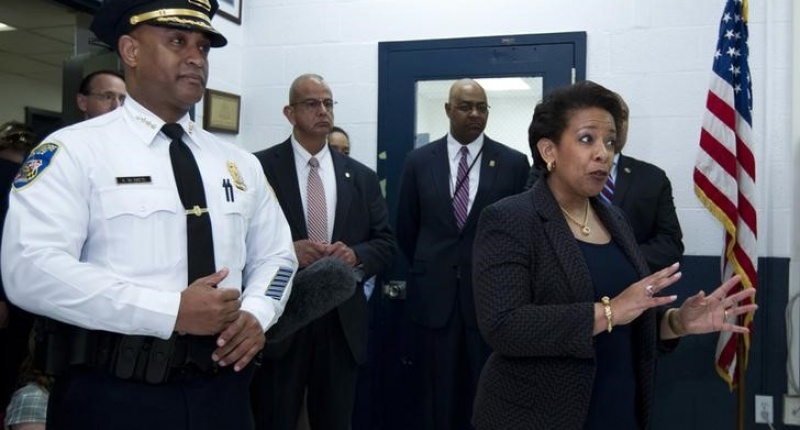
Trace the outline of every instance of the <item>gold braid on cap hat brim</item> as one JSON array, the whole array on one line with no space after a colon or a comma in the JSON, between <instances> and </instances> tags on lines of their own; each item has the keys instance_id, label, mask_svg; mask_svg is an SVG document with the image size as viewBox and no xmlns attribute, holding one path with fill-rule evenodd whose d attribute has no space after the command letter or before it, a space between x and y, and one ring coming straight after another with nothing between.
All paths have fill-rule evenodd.
<instances>
[{"instance_id":1,"label":"gold braid on cap hat brim","mask_svg":"<svg viewBox=\"0 0 800 430\"><path fill-rule=\"evenodd\" d=\"M211 28L209 16L201 12L189 9L161 9L154 11L140 14L132 16L129 20L130 24L135 26L140 23L156 19L161 22L166 21L176 22L182 24L201 24L193 20L179 20L181 16L185 17L188 16L196 18L202 21L202 26Z\"/></svg>"},{"instance_id":2,"label":"gold braid on cap hat brim","mask_svg":"<svg viewBox=\"0 0 800 430\"><path fill-rule=\"evenodd\" d=\"M205 22L202 22L191 19L187 19L176 17L169 17L165 18L159 18L154 21L161 23L172 23L182 25L186 25L195 27L199 27L207 31L212 33L219 34L219 32Z\"/></svg>"}]
</instances>

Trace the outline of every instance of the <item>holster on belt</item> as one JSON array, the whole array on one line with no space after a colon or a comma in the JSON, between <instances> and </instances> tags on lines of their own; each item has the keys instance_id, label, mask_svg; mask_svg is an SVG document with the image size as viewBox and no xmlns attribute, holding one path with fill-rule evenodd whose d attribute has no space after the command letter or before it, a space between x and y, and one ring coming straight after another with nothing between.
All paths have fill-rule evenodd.
<instances>
[{"instance_id":1,"label":"holster on belt","mask_svg":"<svg viewBox=\"0 0 800 430\"><path fill-rule=\"evenodd\" d=\"M156 338L152 342L148 357L146 369L144 376L144 381L151 384L156 384L164 382L168 379L169 375L171 362L176 358L173 353L175 349L177 334L173 333L169 340L165 340Z\"/></svg>"},{"instance_id":2,"label":"holster on belt","mask_svg":"<svg viewBox=\"0 0 800 430\"><path fill-rule=\"evenodd\" d=\"M117 378L143 381L150 384L159 384L169 381L171 376L175 376L179 379L185 380L215 373L219 368L210 357L215 347L214 338L210 336L204 337L187 335L181 336L174 333L168 340L145 336L121 336L116 351L112 368L112 372Z\"/></svg>"}]
</instances>

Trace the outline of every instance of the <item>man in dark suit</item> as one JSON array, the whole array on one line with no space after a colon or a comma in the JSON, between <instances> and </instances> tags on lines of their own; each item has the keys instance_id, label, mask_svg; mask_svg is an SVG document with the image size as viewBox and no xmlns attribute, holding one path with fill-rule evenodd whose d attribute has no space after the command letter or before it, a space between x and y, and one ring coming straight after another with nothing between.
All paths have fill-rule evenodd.
<instances>
[{"instance_id":1,"label":"man in dark suit","mask_svg":"<svg viewBox=\"0 0 800 430\"><path fill-rule=\"evenodd\" d=\"M610 174L614 189L611 203L621 208L631 224L637 241L644 254L650 270L655 272L680 260L683 254L682 233L673 200L671 184L665 172L657 166L622 154L622 150L627 142L629 113L628 106L620 95L617 96L623 108L623 114L612 168Z\"/></svg>"},{"instance_id":2,"label":"man in dark suit","mask_svg":"<svg viewBox=\"0 0 800 430\"><path fill-rule=\"evenodd\" d=\"M486 93L475 80L463 79L453 83L445 109L450 122L449 135L409 153L406 160L400 188L397 222L397 236L400 247L409 263L408 296L411 317L420 329L418 356L421 380L418 387L421 410L419 428L442 430L469 428L469 420L478 377L490 351L478 331L472 289L472 250L478 216L485 206L522 191L528 174L529 164L525 155L490 139L483 134L489 114Z\"/></svg>"},{"instance_id":3,"label":"man in dark suit","mask_svg":"<svg viewBox=\"0 0 800 430\"><path fill-rule=\"evenodd\" d=\"M657 166L625 155L621 153L627 141L629 118L629 109L623 98L617 95L623 109L620 126L617 136L616 152L610 174L610 183L613 190L609 195L608 185L600 197L606 201L621 208L627 217L633 229L637 241L644 254L651 272L656 272L680 260L683 254L682 233L673 200L671 184L665 172ZM535 165L531 168L530 176L525 188L530 188L541 175L540 167Z\"/></svg>"},{"instance_id":4,"label":"man in dark suit","mask_svg":"<svg viewBox=\"0 0 800 430\"><path fill-rule=\"evenodd\" d=\"M301 270L324 256L336 256L353 267L363 280L385 270L392 259L396 244L388 223L387 207L380 191L377 175L366 166L329 148L325 140L333 125L333 109L335 104L330 88L320 75L306 74L295 79L291 86L288 105L282 111L293 126L293 132L287 141L256 154L288 220ZM271 344L267 341L263 363L254 384L254 410L258 429L293 430L296 426L306 392L308 416L311 427L317 429L350 429L358 366L367 358L368 317L366 297L358 293L336 309L303 328L286 340Z\"/></svg>"}]
</instances>

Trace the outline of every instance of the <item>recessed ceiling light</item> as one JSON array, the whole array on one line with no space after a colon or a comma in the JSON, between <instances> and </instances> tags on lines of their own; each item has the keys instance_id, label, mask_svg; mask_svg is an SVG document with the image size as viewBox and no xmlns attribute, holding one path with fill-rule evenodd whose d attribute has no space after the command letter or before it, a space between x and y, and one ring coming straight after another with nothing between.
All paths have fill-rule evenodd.
<instances>
[{"instance_id":1,"label":"recessed ceiling light","mask_svg":"<svg viewBox=\"0 0 800 430\"><path fill-rule=\"evenodd\" d=\"M509 91L530 90L531 88L523 79L516 77L510 78L481 78L475 80L487 91Z\"/></svg>"},{"instance_id":2,"label":"recessed ceiling light","mask_svg":"<svg viewBox=\"0 0 800 430\"><path fill-rule=\"evenodd\" d=\"M0 31L12 31L17 29L4 23L0 22Z\"/></svg>"}]
</instances>

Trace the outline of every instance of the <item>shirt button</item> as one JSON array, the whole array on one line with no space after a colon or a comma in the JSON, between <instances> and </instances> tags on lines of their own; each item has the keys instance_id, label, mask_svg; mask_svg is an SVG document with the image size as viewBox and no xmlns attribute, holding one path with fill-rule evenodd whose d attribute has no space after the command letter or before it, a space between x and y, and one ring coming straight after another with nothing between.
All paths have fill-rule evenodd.
<instances>
[{"instance_id":1,"label":"shirt button","mask_svg":"<svg viewBox=\"0 0 800 430\"><path fill-rule=\"evenodd\" d=\"M148 208L144 205L141 205L140 208L140 212L145 212L147 209Z\"/></svg>"}]
</instances>

